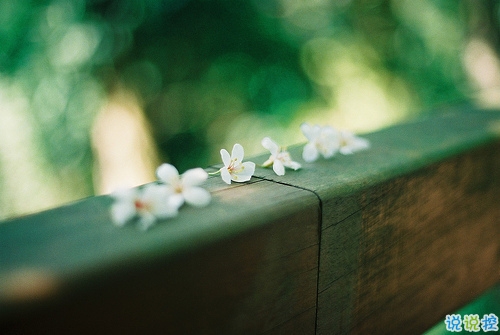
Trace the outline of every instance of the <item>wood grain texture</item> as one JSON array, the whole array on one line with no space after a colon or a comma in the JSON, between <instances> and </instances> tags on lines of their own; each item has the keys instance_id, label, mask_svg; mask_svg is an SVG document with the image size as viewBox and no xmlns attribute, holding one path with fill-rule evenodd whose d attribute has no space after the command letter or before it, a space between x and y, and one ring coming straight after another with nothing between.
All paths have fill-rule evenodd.
<instances>
[{"instance_id":1,"label":"wood grain texture","mask_svg":"<svg viewBox=\"0 0 500 335\"><path fill-rule=\"evenodd\" d=\"M352 333L360 334L373 333L421 333L450 313L471 300L500 280L500 206L498 200L500 193L500 142L431 166L408 176L402 177L363 193L361 197L361 203L367 203L362 212L362 236L360 240L360 253L352 326Z\"/></svg>"},{"instance_id":2,"label":"wood grain texture","mask_svg":"<svg viewBox=\"0 0 500 335\"><path fill-rule=\"evenodd\" d=\"M321 237L320 269L318 289L318 334L336 334L421 333L452 312L467 303L500 280L500 208L498 200L500 193L500 143L496 142L432 165L359 192L356 196L342 197L323 202L323 226ZM350 215L338 221L339 213L334 208L353 209ZM325 222L337 222L333 225Z\"/></svg>"}]
</instances>

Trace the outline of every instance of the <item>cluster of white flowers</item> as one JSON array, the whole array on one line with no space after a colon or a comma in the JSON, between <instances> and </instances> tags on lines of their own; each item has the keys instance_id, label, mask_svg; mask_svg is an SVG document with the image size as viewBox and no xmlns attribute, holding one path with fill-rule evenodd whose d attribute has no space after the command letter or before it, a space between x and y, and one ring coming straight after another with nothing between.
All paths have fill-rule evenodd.
<instances>
[{"instance_id":1,"label":"cluster of white flowers","mask_svg":"<svg viewBox=\"0 0 500 335\"><path fill-rule=\"evenodd\" d=\"M341 130L337 130L329 126L322 126L316 125L312 126L304 122L300 127L302 132L308 141L303 150L303 159L307 162L314 162L319 158L320 154L327 159L332 157L338 152L345 155L352 154L355 152L369 148L370 144L368 140L357 136L350 132Z\"/></svg>"},{"instance_id":2,"label":"cluster of white flowers","mask_svg":"<svg viewBox=\"0 0 500 335\"><path fill-rule=\"evenodd\" d=\"M189 169L181 175L173 165L166 163L159 166L156 171L158 182L146 185L141 188L128 189L117 191L112 194L114 201L111 208L111 213L113 221L116 225L121 226L134 219L138 221L140 227L145 230L152 226L156 221L176 216L184 203L197 207L203 207L209 204L211 200L210 192L199 186L207 179L209 174L201 168ZM326 160L332 157L338 152L345 155L369 148L370 144L368 140L356 136L352 133L345 131L340 131L328 126L310 125L304 122L300 128L308 143L304 146L302 156L303 160L308 163L316 161L322 155ZM231 154L225 149L220 150L221 158L224 166L212 174L220 174L223 181L228 184L232 182L248 182L255 172L256 163L252 162L243 162L244 148L238 143L233 146ZM280 146L267 136L261 142L262 146L270 152L270 157L260 166L265 167L272 167L274 172L279 176L283 176L286 168L297 170L301 168L301 164L293 160L286 148Z\"/></svg>"},{"instance_id":3,"label":"cluster of white flowers","mask_svg":"<svg viewBox=\"0 0 500 335\"><path fill-rule=\"evenodd\" d=\"M209 204L211 197L210 193L206 190L198 186L208 178L208 174L202 168L197 168L188 170L180 176L177 169L173 165L164 163L155 170L160 183L149 184L140 189L136 188L117 191L112 194L114 202L111 208L111 212L113 220L116 225L121 226L134 219L137 219L141 228L146 230L158 220L173 217L177 215L180 207L185 203L198 207L203 207Z\"/></svg>"}]
</instances>

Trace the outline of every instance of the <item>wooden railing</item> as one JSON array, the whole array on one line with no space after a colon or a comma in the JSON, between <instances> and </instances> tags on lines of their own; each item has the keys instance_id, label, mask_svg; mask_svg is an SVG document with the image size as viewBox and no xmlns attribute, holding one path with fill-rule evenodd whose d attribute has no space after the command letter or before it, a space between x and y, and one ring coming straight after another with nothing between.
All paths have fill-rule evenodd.
<instances>
[{"instance_id":1,"label":"wooden railing","mask_svg":"<svg viewBox=\"0 0 500 335\"><path fill-rule=\"evenodd\" d=\"M129 334L331 334L420 333L500 281L500 113L464 107L448 110L367 135L372 148L351 156L340 156L303 165L303 169L278 178L271 170L258 168L250 183L226 186L217 176L210 177L205 186L214 195L211 204L202 210L183 206L178 217L160 223L145 233L132 225L119 229L111 223L109 213L110 197L92 197L66 206L5 222L0 225L0 334L92 334L96 333ZM302 145L290 149L293 157L300 158ZM249 160L264 162L267 154Z\"/></svg>"}]
</instances>

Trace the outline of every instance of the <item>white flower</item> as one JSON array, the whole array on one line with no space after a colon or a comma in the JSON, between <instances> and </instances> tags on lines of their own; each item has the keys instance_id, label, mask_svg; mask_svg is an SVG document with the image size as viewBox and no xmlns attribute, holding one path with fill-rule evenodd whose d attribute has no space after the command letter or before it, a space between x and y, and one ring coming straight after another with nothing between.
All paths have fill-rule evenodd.
<instances>
[{"instance_id":1,"label":"white flower","mask_svg":"<svg viewBox=\"0 0 500 335\"><path fill-rule=\"evenodd\" d=\"M366 139L357 136L350 132L346 131L339 131L339 152L345 155L352 154L358 151L368 149L370 146L370 142Z\"/></svg>"},{"instance_id":2,"label":"white flower","mask_svg":"<svg viewBox=\"0 0 500 335\"><path fill-rule=\"evenodd\" d=\"M326 159L330 158L338 151L340 146L338 132L333 128L329 126L320 127L318 124L311 127L308 123L303 123L300 128L305 137L307 138L308 142L304 147L302 155L303 159L307 162L313 162L317 160L320 154Z\"/></svg>"},{"instance_id":3,"label":"white flower","mask_svg":"<svg viewBox=\"0 0 500 335\"><path fill-rule=\"evenodd\" d=\"M236 143L233 147L232 151L230 156L228 151L224 149L220 150L221 157L224 164L224 167L219 170L222 178L227 184L231 184L231 181L240 182L244 182L250 180L255 171L255 163L251 162L243 162L244 153L244 149L240 144Z\"/></svg>"},{"instance_id":4,"label":"white flower","mask_svg":"<svg viewBox=\"0 0 500 335\"><path fill-rule=\"evenodd\" d=\"M114 202L111 207L111 213L113 221L116 225L121 226L134 218L138 218L141 228L145 230L155 223L157 219L162 219L176 216L180 205L175 199L170 199L168 189L163 185L149 184L140 189L127 189L114 192L112 195Z\"/></svg>"},{"instance_id":5,"label":"white flower","mask_svg":"<svg viewBox=\"0 0 500 335\"><path fill-rule=\"evenodd\" d=\"M278 175L281 176L285 174L285 167L292 168L294 171L302 167L298 162L293 161L289 153L286 149L281 147L273 141L268 137L265 137L261 142L262 146L270 151L271 155L269 159L265 162L263 164L264 167L269 167L272 163L274 172Z\"/></svg>"},{"instance_id":6,"label":"white flower","mask_svg":"<svg viewBox=\"0 0 500 335\"><path fill-rule=\"evenodd\" d=\"M191 169L184 172L180 177L177 169L171 164L164 163L157 168L156 172L157 176L161 182L165 183L170 197L181 206L185 202L193 206L202 207L208 205L211 199L210 193L206 190L198 186L208 178L207 172L200 168Z\"/></svg>"}]
</instances>

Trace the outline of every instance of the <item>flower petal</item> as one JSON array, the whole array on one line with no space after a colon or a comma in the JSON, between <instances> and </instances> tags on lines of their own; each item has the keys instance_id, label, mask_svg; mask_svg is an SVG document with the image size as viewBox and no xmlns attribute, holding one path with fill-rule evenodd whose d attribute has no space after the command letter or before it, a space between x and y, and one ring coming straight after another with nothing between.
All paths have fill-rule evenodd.
<instances>
[{"instance_id":1,"label":"flower petal","mask_svg":"<svg viewBox=\"0 0 500 335\"><path fill-rule=\"evenodd\" d=\"M176 211L184 204L184 200L185 200L183 195L178 193L177 193L170 195L166 200L165 202L167 206L165 207L161 206L163 212L167 213L171 212L176 214Z\"/></svg>"},{"instance_id":2,"label":"flower petal","mask_svg":"<svg viewBox=\"0 0 500 335\"><path fill-rule=\"evenodd\" d=\"M140 196L141 200L145 202L155 204L153 203L159 202L166 199L168 196L170 187L164 184L155 184L151 183L153 184L148 184L144 186L141 190Z\"/></svg>"},{"instance_id":3,"label":"flower petal","mask_svg":"<svg viewBox=\"0 0 500 335\"><path fill-rule=\"evenodd\" d=\"M313 140L313 136L312 127L307 123L303 123L300 125L300 129L305 137L306 137L308 141L312 141Z\"/></svg>"},{"instance_id":4,"label":"flower petal","mask_svg":"<svg viewBox=\"0 0 500 335\"><path fill-rule=\"evenodd\" d=\"M182 179L182 183L184 187L198 185L204 182L208 177L208 175L206 171L205 171L201 168L194 168L196 169L191 169L184 172L181 178Z\"/></svg>"},{"instance_id":5,"label":"flower petal","mask_svg":"<svg viewBox=\"0 0 500 335\"><path fill-rule=\"evenodd\" d=\"M142 214L139 220L140 229L142 230L146 230L153 225L156 221L156 217L152 214L148 212L143 214Z\"/></svg>"},{"instance_id":6,"label":"flower petal","mask_svg":"<svg viewBox=\"0 0 500 335\"><path fill-rule=\"evenodd\" d=\"M293 170L297 170L301 168L301 164L295 161L291 161L289 165L287 166L289 167L293 169Z\"/></svg>"},{"instance_id":7,"label":"flower petal","mask_svg":"<svg viewBox=\"0 0 500 335\"><path fill-rule=\"evenodd\" d=\"M185 189L183 193L184 198L187 203L194 206L199 207L203 207L209 204L211 197L210 193L206 190L200 187L190 187L186 189Z\"/></svg>"},{"instance_id":8,"label":"flower petal","mask_svg":"<svg viewBox=\"0 0 500 335\"><path fill-rule=\"evenodd\" d=\"M233 179L234 181L241 182L245 182L250 180L253 175L255 171L255 163L253 162L246 162L242 163L242 169L238 174L238 180Z\"/></svg>"},{"instance_id":9,"label":"flower petal","mask_svg":"<svg viewBox=\"0 0 500 335\"><path fill-rule=\"evenodd\" d=\"M142 201L148 204L148 209L140 211L141 216L148 212L154 215L159 218L175 216L177 214L177 210L182 204L184 200L181 194L173 193L172 195L171 188L165 185L161 184L149 184L144 187L143 192L141 196ZM176 198L175 202L171 201Z\"/></svg>"},{"instance_id":10,"label":"flower petal","mask_svg":"<svg viewBox=\"0 0 500 335\"><path fill-rule=\"evenodd\" d=\"M320 131L322 135L326 134L330 134L337 135L339 131L336 129L328 125L321 127Z\"/></svg>"},{"instance_id":11,"label":"flower petal","mask_svg":"<svg viewBox=\"0 0 500 335\"><path fill-rule=\"evenodd\" d=\"M112 219L115 224L119 226L123 226L131 219L136 215L135 207L133 201L128 202L126 201L118 201L112 205L111 209L111 213Z\"/></svg>"},{"instance_id":12,"label":"flower petal","mask_svg":"<svg viewBox=\"0 0 500 335\"><path fill-rule=\"evenodd\" d=\"M339 149L339 152L344 155L350 155L354 153L351 148L347 146L344 146Z\"/></svg>"},{"instance_id":13,"label":"flower petal","mask_svg":"<svg viewBox=\"0 0 500 335\"><path fill-rule=\"evenodd\" d=\"M325 159L329 159L329 158L333 157L338 150L339 149L337 145L330 145L326 146L323 146L321 153Z\"/></svg>"},{"instance_id":14,"label":"flower petal","mask_svg":"<svg viewBox=\"0 0 500 335\"><path fill-rule=\"evenodd\" d=\"M225 168L220 169L221 177L225 183L230 184L231 184L231 175L227 169Z\"/></svg>"},{"instance_id":15,"label":"flower petal","mask_svg":"<svg viewBox=\"0 0 500 335\"><path fill-rule=\"evenodd\" d=\"M278 144L273 141L268 137L265 137L261 142L262 146L271 152L272 155L276 157L278 155L279 151L280 148L279 148Z\"/></svg>"},{"instance_id":16,"label":"flower petal","mask_svg":"<svg viewBox=\"0 0 500 335\"><path fill-rule=\"evenodd\" d=\"M302 156L305 162L313 162L317 160L319 156L319 153L314 143L308 143L304 146Z\"/></svg>"},{"instance_id":17,"label":"flower petal","mask_svg":"<svg viewBox=\"0 0 500 335\"><path fill-rule=\"evenodd\" d=\"M228 167L231 161L231 158L228 151L224 149L221 149L220 152L223 163L226 167Z\"/></svg>"},{"instance_id":18,"label":"flower petal","mask_svg":"<svg viewBox=\"0 0 500 335\"><path fill-rule=\"evenodd\" d=\"M355 137L355 151L365 150L366 149L370 148L370 143L367 139L359 137Z\"/></svg>"},{"instance_id":19,"label":"flower petal","mask_svg":"<svg viewBox=\"0 0 500 335\"><path fill-rule=\"evenodd\" d=\"M241 163L244 157L244 150L242 146L240 144L236 143L237 144L234 144L231 155L232 160L233 159L237 159L237 161Z\"/></svg>"},{"instance_id":20,"label":"flower petal","mask_svg":"<svg viewBox=\"0 0 500 335\"><path fill-rule=\"evenodd\" d=\"M156 173L157 177L162 181L169 184L174 183L177 179L178 181L179 175L178 170L172 165L167 163L164 163L157 168Z\"/></svg>"},{"instance_id":21,"label":"flower petal","mask_svg":"<svg viewBox=\"0 0 500 335\"><path fill-rule=\"evenodd\" d=\"M273 169L275 173L279 176L283 176L285 173L285 168L283 164L280 160L275 160L273 164Z\"/></svg>"}]
</instances>

